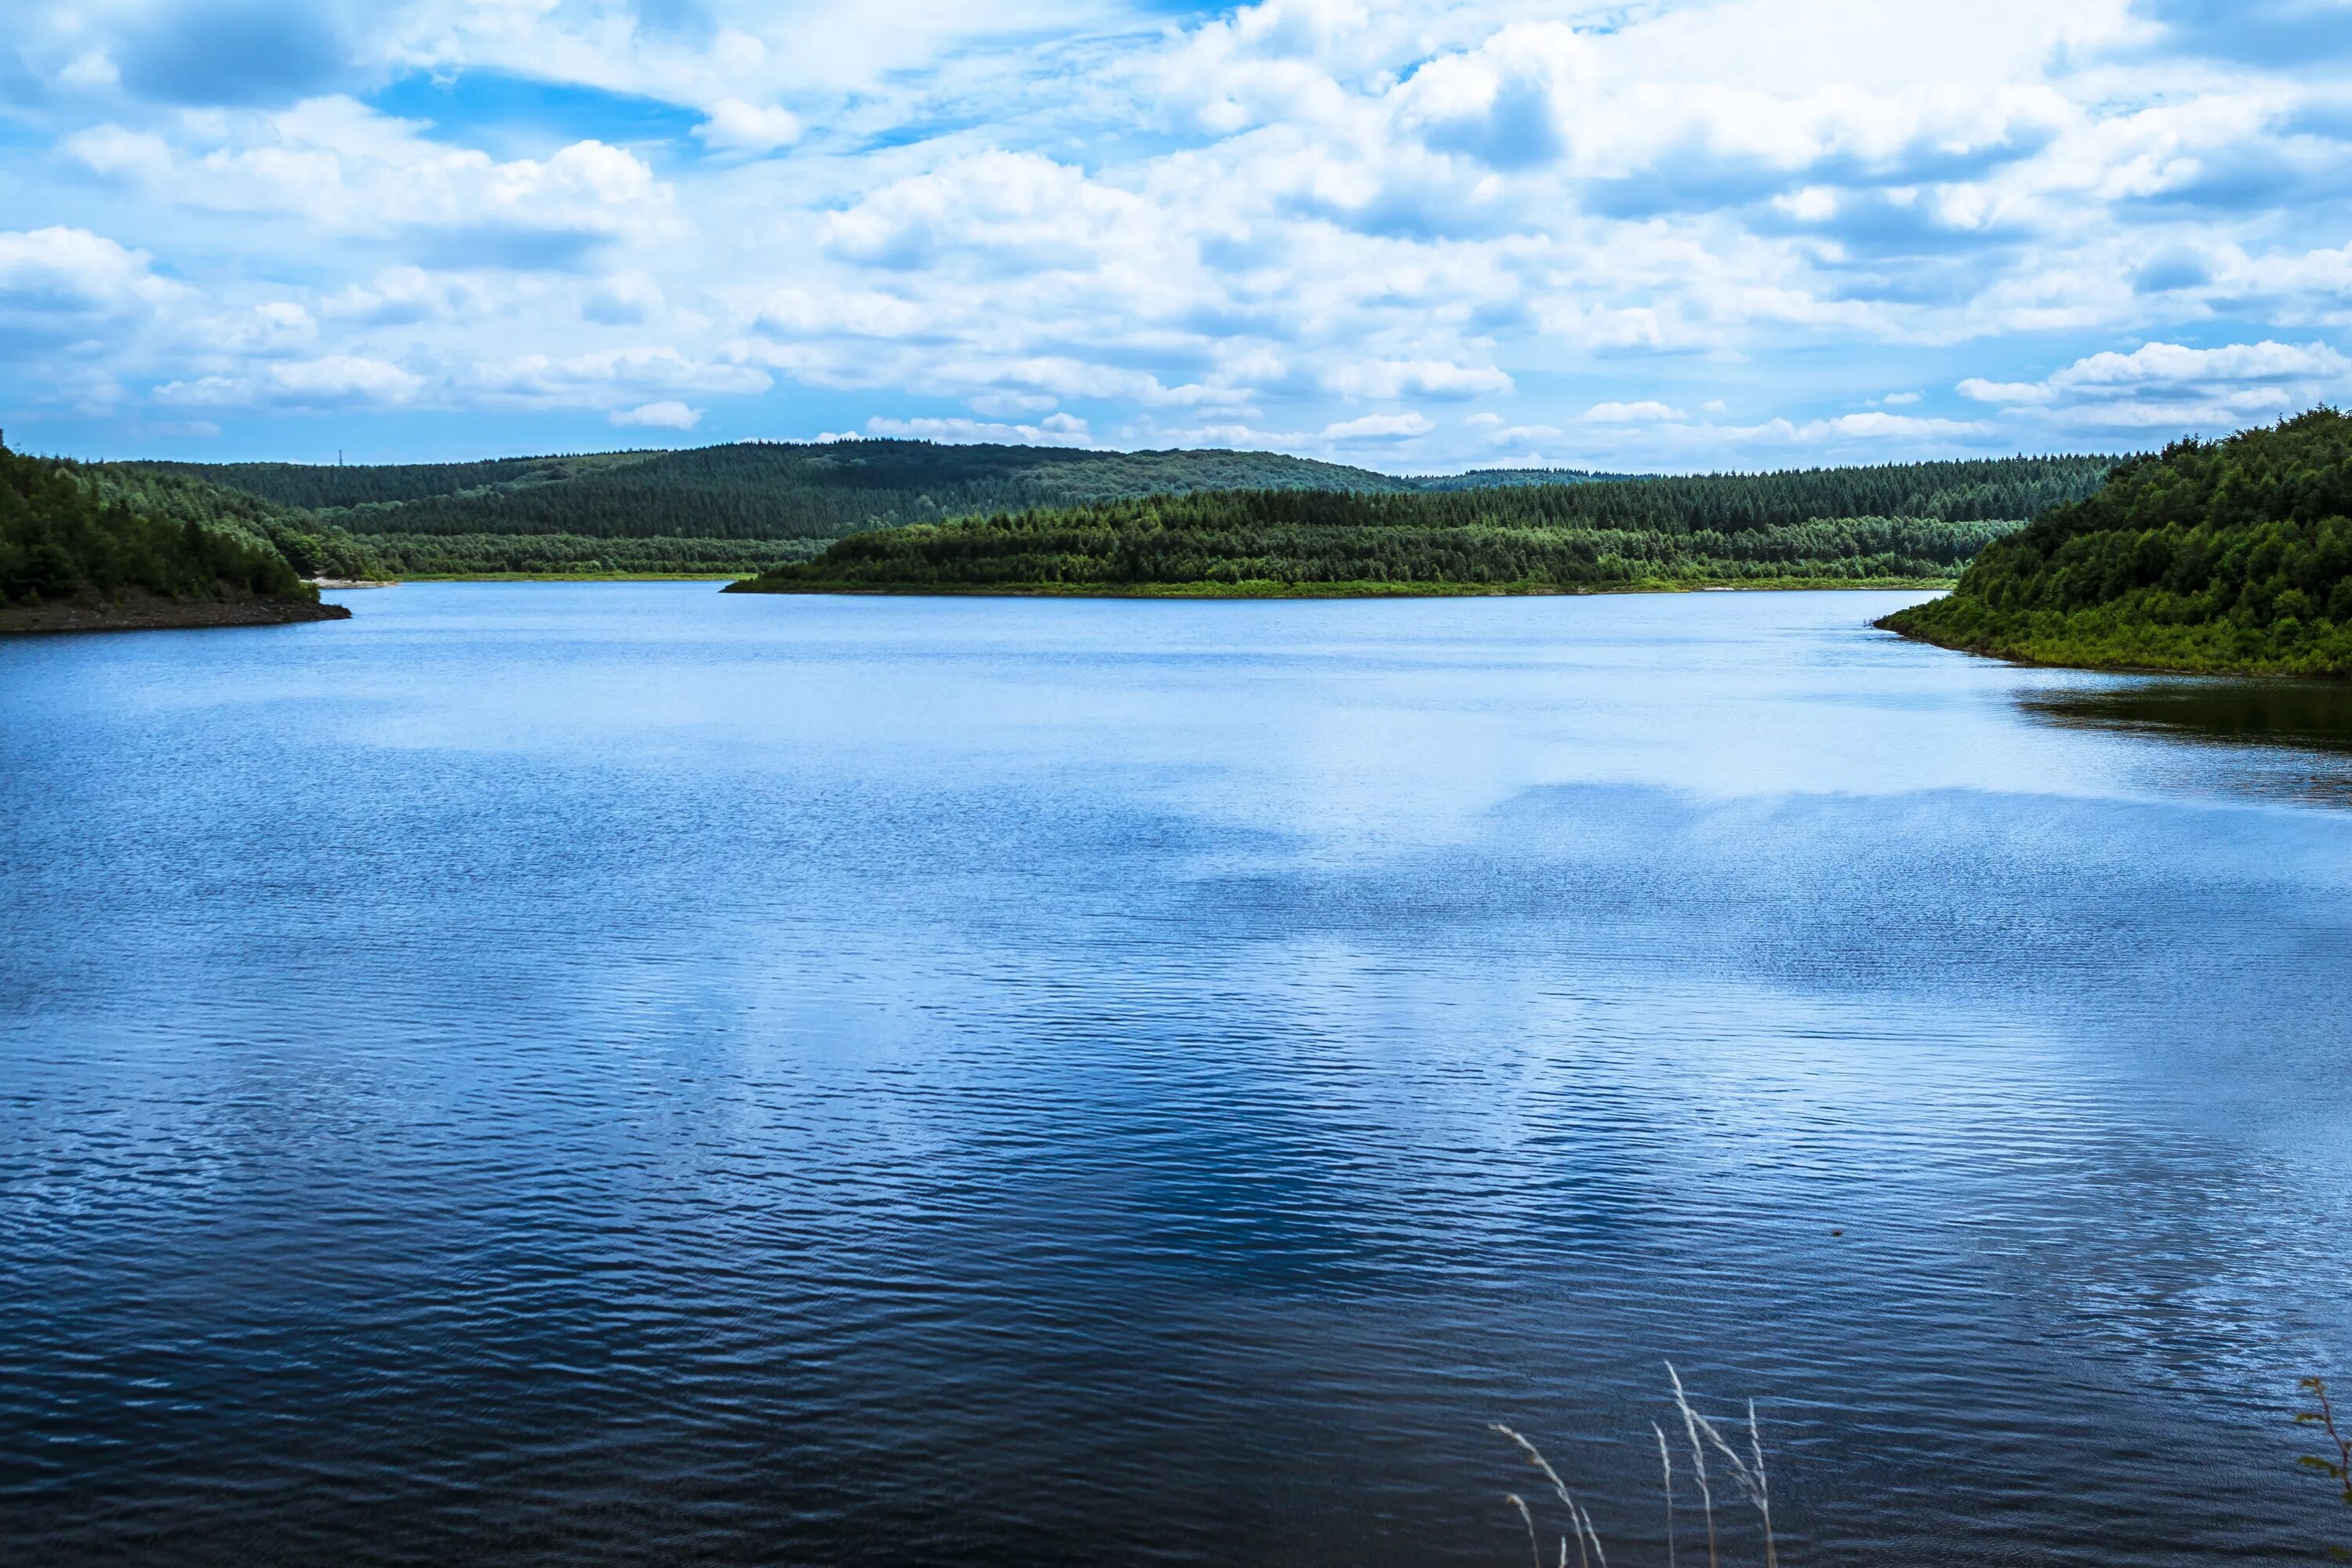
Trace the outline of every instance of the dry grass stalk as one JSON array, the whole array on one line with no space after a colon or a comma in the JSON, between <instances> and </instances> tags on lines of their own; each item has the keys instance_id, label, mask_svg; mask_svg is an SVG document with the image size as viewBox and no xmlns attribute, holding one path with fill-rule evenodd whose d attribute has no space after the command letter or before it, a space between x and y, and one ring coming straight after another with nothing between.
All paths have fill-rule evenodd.
<instances>
[{"instance_id":1,"label":"dry grass stalk","mask_svg":"<svg viewBox=\"0 0 2352 1568\"><path fill-rule=\"evenodd\" d=\"M2316 1410L2298 1413L2294 1419L2298 1426L2318 1427L2336 1450L2334 1459L2319 1455L2304 1455L2298 1461L2301 1466L2326 1476L2339 1487L2341 1500L2352 1507L2352 1436L2337 1427L2325 1379L2314 1376L2300 1379L2299 1386L2315 1400ZM2340 1561L2352 1562L2352 1552L2336 1545L2329 1548L2329 1554Z\"/></svg>"},{"instance_id":2,"label":"dry grass stalk","mask_svg":"<svg viewBox=\"0 0 2352 1568\"><path fill-rule=\"evenodd\" d=\"M1667 1568L1675 1568L1675 1500L1673 1470L1669 1447L1661 1426L1654 1421L1651 1424L1657 1441L1661 1459L1665 1503L1666 1541L1668 1558Z\"/></svg>"},{"instance_id":3,"label":"dry grass stalk","mask_svg":"<svg viewBox=\"0 0 2352 1568\"><path fill-rule=\"evenodd\" d=\"M1712 1506L1711 1486L1706 1464L1705 1451L1699 1440L1697 1418L1689 1405L1677 1371L1669 1361L1666 1365L1677 1406L1683 1416L1692 1449L1696 1483L1701 1493L1706 1527L1709 1568L1717 1568L1717 1544Z\"/></svg>"},{"instance_id":4,"label":"dry grass stalk","mask_svg":"<svg viewBox=\"0 0 2352 1568\"><path fill-rule=\"evenodd\" d=\"M1506 1501L1515 1507L1522 1518L1527 1529L1534 1568L1544 1568L1535 1524L1530 1511L1523 1498L1515 1493L1506 1494Z\"/></svg>"},{"instance_id":5,"label":"dry grass stalk","mask_svg":"<svg viewBox=\"0 0 2352 1568\"><path fill-rule=\"evenodd\" d=\"M1729 1468L1735 1485L1759 1514L1764 1540L1765 1568L1778 1568L1777 1547L1771 1518L1769 1479L1758 1415L1752 1399L1747 1407L1748 1450L1744 1457L1711 1421L1692 1405L1675 1367L1665 1364L1692 1451L1692 1460L1706 1523L1709 1568L1720 1568L1706 1450L1710 1446ZM1605 1549L1589 1510L1580 1504L1556 1469L1531 1440L1505 1424L1495 1423L1489 1428L1511 1439L1549 1482L1569 1514L1571 1531L1560 1542L1559 1568L1568 1568L1568 1543L1572 1535L1580 1568L1608 1568ZM1651 1423L1658 1447L1665 1498L1668 1568L1676 1568L1675 1490L1671 1447L1661 1424ZM1505 1499L1523 1518L1537 1568L1542 1568L1539 1539L1528 1504L1515 1492ZM2324 1389L2321 1393L2323 1417L2326 1415ZM2326 1461L2306 1461L2327 1468Z\"/></svg>"}]
</instances>

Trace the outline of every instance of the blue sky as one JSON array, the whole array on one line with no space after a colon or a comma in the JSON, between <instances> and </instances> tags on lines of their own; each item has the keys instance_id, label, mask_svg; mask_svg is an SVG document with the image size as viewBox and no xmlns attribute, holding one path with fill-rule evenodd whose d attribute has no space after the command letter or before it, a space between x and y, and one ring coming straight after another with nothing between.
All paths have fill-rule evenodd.
<instances>
[{"instance_id":1,"label":"blue sky","mask_svg":"<svg viewBox=\"0 0 2352 1568\"><path fill-rule=\"evenodd\" d=\"M1749 468L2032 450L2121 450L2242 426L2352 393L2352 0L1660 0L1633 4L1280 1L1233 10L1039 0L18 0L0 58L0 424L13 446L77 455L386 460L850 435L1280 449L1403 471L1534 463L1626 469Z\"/></svg>"}]
</instances>

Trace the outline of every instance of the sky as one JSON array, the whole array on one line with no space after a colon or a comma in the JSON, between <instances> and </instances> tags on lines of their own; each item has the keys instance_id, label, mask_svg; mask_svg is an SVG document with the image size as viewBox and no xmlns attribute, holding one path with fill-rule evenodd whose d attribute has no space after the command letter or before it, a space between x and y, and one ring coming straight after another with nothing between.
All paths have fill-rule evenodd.
<instances>
[{"instance_id":1,"label":"sky","mask_svg":"<svg viewBox=\"0 0 2352 1568\"><path fill-rule=\"evenodd\" d=\"M0 428L12 447L76 456L374 462L849 436L1281 450L1402 473L1514 465L1674 472L2042 451L2134 451L2352 396L2352 0L1654 0L1633 3L1275 0L1234 10L1102 0L14 0L0 54Z\"/></svg>"}]
</instances>

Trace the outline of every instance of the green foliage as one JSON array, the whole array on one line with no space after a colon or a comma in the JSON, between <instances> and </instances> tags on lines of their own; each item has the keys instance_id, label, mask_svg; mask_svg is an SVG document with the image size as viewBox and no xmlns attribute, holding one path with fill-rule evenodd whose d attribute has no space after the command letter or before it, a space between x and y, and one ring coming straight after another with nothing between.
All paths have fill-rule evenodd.
<instances>
[{"instance_id":1,"label":"green foliage","mask_svg":"<svg viewBox=\"0 0 2352 1568\"><path fill-rule=\"evenodd\" d=\"M745 574L810 558L831 542L820 540L735 540L665 536L617 538L566 534L369 535L365 542L389 575L398 577L457 576L493 574Z\"/></svg>"},{"instance_id":2,"label":"green foliage","mask_svg":"<svg viewBox=\"0 0 2352 1568\"><path fill-rule=\"evenodd\" d=\"M249 595L316 601L316 594L266 536L254 530L250 499L182 479L160 485L113 469L26 457L0 447L0 604L27 605L91 595L110 598L129 588L179 599Z\"/></svg>"},{"instance_id":3,"label":"green foliage","mask_svg":"<svg viewBox=\"0 0 2352 1568\"><path fill-rule=\"evenodd\" d=\"M755 571L801 559L838 538L877 529L1201 491L1319 491L1430 500L1434 510L1411 514L1433 527L1489 522L1639 533L1707 531L1732 533L1833 518L1902 517L1960 522L2019 518L2087 491L2107 465L2096 459L2011 459L1726 479L1636 480L1564 470L1496 470L1415 480L1275 454L1209 450L1122 453L1001 446L940 446L907 440L823 444L747 443L700 449L515 458L467 464L337 467L272 464L135 466L135 471L232 486L294 514L320 543L314 550L288 530L264 531L298 565L331 552L372 562L366 569L322 568L335 575L465 574L469 573ZM1889 552L1903 576L1927 555L1906 546ZM1633 571L1662 557L1628 543ZM1494 501L1498 490L1535 501Z\"/></svg>"},{"instance_id":4,"label":"green foliage","mask_svg":"<svg viewBox=\"0 0 2352 1568\"><path fill-rule=\"evenodd\" d=\"M2086 500L2053 509L1979 558L1948 597L1888 618L1890 627L1948 646L2055 664L2328 676L2352 676L2352 416L2324 408L2211 443L2188 440L2118 467L2105 489Z\"/></svg>"},{"instance_id":5,"label":"green foliage","mask_svg":"<svg viewBox=\"0 0 2352 1568\"><path fill-rule=\"evenodd\" d=\"M2014 529L2025 502L2089 490L2106 466L2098 459L2012 459L1762 475L1517 485L1397 493L1255 489L1146 497L851 535L809 563L766 574L755 586L768 590L1145 589L1265 584L1567 589L1689 582L1948 580L1990 541ZM1887 504L1881 513L1851 510L1865 500Z\"/></svg>"},{"instance_id":6,"label":"green foliage","mask_svg":"<svg viewBox=\"0 0 2352 1568\"><path fill-rule=\"evenodd\" d=\"M281 464L148 465L156 471L189 474L289 505L312 509L325 521L362 535L569 535L596 539L687 538L758 542L833 538L866 529L1124 496L1236 487L1406 489L1411 483L1364 470L1272 454L1226 451L1112 452L877 440L816 444L746 443L696 450L508 459L476 464L333 467Z\"/></svg>"}]
</instances>

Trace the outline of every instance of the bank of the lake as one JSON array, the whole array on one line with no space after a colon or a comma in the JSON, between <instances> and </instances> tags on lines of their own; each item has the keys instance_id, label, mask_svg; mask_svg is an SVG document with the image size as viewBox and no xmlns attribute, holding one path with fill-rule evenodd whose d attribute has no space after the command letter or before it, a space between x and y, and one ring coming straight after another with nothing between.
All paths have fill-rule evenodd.
<instances>
[{"instance_id":1,"label":"bank of the lake","mask_svg":"<svg viewBox=\"0 0 2352 1568\"><path fill-rule=\"evenodd\" d=\"M0 605L0 635L21 635L278 626L348 619L352 611L341 605L301 596L249 595L174 597L130 587L110 595L89 593L27 604Z\"/></svg>"},{"instance_id":2,"label":"bank of the lake","mask_svg":"<svg viewBox=\"0 0 2352 1568\"><path fill-rule=\"evenodd\" d=\"M1248 580L1122 584L1118 583L856 584L851 585L772 577L737 579L724 591L734 593L877 595L1150 599L1316 599L1496 597L1715 592L1810 591L1918 591L1948 588L1948 578L1838 579L1808 577L1637 579L1586 584L1532 582L1497 583Z\"/></svg>"},{"instance_id":3,"label":"bank of the lake","mask_svg":"<svg viewBox=\"0 0 2352 1568\"><path fill-rule=\"evenodd\" d=\"M2187 440L2121 465L2096 495L2050 510L2021 531L1987 545L1946 597L1884 617L1885 628L1954 649L2046 665L2203 674L2352 678L2352 416L2323 408L2217 442Z\"/></svg>"}]
</instances>

